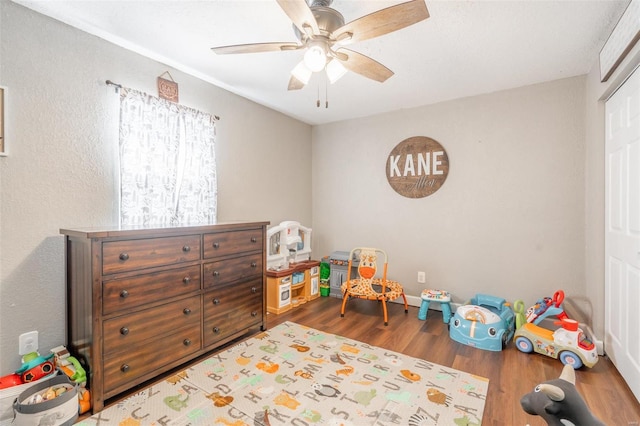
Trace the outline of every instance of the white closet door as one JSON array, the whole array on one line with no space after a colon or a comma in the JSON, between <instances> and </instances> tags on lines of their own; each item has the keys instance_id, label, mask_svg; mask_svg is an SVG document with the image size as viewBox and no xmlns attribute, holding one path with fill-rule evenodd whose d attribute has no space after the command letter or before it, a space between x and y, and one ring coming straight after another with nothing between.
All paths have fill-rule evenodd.
<instances>
[{"instance_id":1,"label":"white closet door","mask_svg":"<svg viewBox=\"0 0 640 426\"><path fill-rule=\"evenodd\" d=\"M636 397L640 402L640 71L636 71L617 91L606 103L605 182L606 186L605 221L605 351L622 375Z\"/></svg>"}]
</instances>

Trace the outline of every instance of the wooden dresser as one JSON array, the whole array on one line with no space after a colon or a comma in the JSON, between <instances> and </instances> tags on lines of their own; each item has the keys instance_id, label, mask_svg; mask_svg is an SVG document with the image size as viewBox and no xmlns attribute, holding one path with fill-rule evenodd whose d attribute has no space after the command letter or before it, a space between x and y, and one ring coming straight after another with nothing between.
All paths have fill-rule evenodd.
<instances>
[{"instance_id":1,"label":"wooden dresser","mask_svg":"<svg viewBox=\"0 0 640 426\"><path fill-rule=\"evenodd\" d=\"M100 411L108 399L237 338L254 328L266 329L265 239L267 222L250 222L158 228L60 229L65 239L67 294L67 348L77 356L88 372L93 412Z\"/></svg>"}]
</instances>

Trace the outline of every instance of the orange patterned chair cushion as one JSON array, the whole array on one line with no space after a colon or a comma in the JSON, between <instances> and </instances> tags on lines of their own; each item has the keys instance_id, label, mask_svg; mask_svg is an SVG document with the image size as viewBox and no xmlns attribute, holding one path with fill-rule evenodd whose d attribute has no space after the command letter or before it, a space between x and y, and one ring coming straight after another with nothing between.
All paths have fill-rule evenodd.
<instances>
[{"instance_id":1,"label":"orange patterned chair cushion","mask_svg":"<svg viewBox=\"0 0 640 426\"><path fill-rule=\"evenodd\" d=\"M357 278L344 282L341 287L343 295L349 286L349 296L364 298L371 300L379 300L383 298L387 300L394 300L403 294L403 290L402 286L399 282L391 280L386 280L386 287L384 295L381 293L382 287L382 278L372 279L367 279ZM380 286L378 291L374 286Z\"/></svg>"}]
</instances>

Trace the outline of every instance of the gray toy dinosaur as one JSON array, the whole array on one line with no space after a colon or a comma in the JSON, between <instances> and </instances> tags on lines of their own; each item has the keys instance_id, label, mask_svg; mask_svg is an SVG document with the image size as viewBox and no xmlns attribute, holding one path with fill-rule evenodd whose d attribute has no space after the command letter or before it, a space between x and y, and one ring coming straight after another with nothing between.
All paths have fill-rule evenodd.
<instances>
[{"instance_id":1,"label":"gray toy dinosaur","mask_svg":"<svg viewBox=\"0 0 640 426\"><path fill-rule=\"evenodd\" d=\"M523 396L520 401L522 408L529 414L541 416L549 426L605 426L603 422L593 416L585 402L578 392L575 386L575 371L571 365L565 365L559 378L537 385L534 391Z\"/></svg>"}]
</instances>

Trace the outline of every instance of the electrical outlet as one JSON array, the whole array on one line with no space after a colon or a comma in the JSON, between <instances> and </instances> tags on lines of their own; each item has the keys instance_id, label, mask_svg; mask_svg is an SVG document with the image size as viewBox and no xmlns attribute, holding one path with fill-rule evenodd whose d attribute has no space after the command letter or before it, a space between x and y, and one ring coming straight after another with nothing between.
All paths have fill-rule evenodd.
<instances>
[{"instance_id":1,"label":"electrical outlet","mask_svg":"<svg viewBox=\"0 0 640 426\"><path fill-rule=\"evenodd\" d=\"M426 279L425 272L421 271L418 272L418 276L417 280L419 284L420 283L424 284L426 281Z\"/></svg>"},{"instance_id":2,"label":"electrical outlet","mask_svg":"<svg viewBox=\"0 0 640 426\"><path fill-rule=\"evenodd\" d=\"M19 355L24 355L33 352L37 352L38 348L38 331L32 331L30 332L24 333L19 336Z\"/></svg>"}]
</instances>

